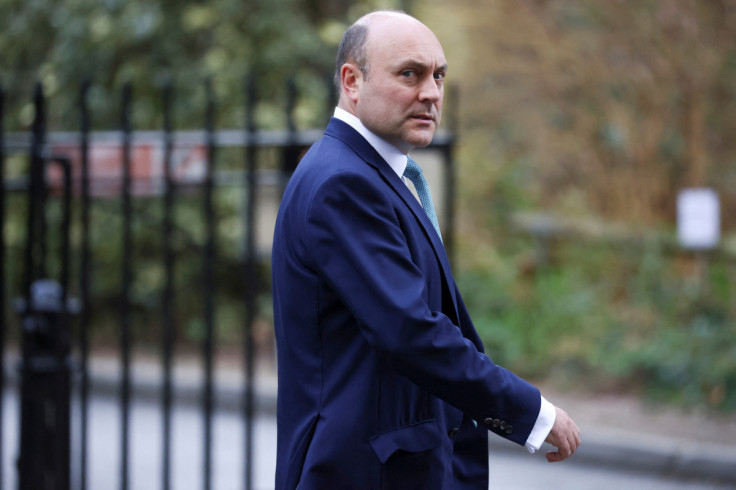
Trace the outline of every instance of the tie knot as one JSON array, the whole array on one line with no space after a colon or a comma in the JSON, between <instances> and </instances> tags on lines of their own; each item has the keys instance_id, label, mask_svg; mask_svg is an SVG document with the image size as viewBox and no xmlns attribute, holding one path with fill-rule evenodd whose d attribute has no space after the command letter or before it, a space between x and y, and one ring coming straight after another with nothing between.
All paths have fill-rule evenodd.
<instances>
[{"instance_id":1,"label":"tie knot","mask_svg":"<svg viewBox=\"0 0 736 490\"><path fill-rule=\"evenodd\" d=\"M404 174L407 177L412 181L422 173L421 169L415 161L409 157L407 159L407 165Z\"/></svg>"}]
</instances>

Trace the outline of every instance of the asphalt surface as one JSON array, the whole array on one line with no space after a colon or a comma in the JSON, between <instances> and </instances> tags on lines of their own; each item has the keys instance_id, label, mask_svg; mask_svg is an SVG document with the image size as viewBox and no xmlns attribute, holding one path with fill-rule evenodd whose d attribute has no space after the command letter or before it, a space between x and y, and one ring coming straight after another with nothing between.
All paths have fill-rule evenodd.
<instances>
[{"instance_id":1,"label":"asphalt surface","mask_svg":"<svg viewBox=\"0 0 736 490\"><path fill-rule=\"evenodd\" d=\"M650 406L629 397L562 393L542 387L546 397L567 410L581 426L583 444L574 457L564 463L548 464L543 455L545 449L531 456L522 447L491 436L489 453L491 488L496 489L688 489L723 489L736 487L736 417L721 417L695 412L690 413ZM91 371L93 396L90 402L88 488L96 490L117 489L120 470L120 412L117 398L119 377L116 362L110 359L95 359ZM162 448L159 371L155 363L137 362L133 372L135 392L131 413L130 454L130 488L134 490L161 489ZM200 412L201 374L196 362L177 365L175 380L177 407L173 414L172 463L172 488L182 490L202 488L203 420ZM222 366L216 377L217 410L213 422L212 489L242 489L244 469L243 447L244 430L239 408L243 386L241 373L237 366ZM272 489L275 464L276 425L274 416L276 376L268 370L260 370L255 385L258 415L255 421L254 489ZM13 461L17 453L17 396L14 379L9 379L3 399L3 489L16 489Z\"/></svg>"}]
</instances>

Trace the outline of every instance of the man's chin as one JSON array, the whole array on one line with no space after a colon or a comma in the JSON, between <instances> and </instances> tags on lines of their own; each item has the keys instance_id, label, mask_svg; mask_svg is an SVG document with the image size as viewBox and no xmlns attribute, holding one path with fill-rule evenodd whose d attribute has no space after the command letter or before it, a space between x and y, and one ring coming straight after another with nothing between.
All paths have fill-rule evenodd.
<instances>
[{"instance_id":1,"label":"man's chin","mask_svg":"<svg viewBox=\"0 0 736 490\"><path fill-rule=\"evenodd\" d=\"M410 139L406 140L410 143L415 147L424 147L428 146L431 142L433 138L434 134L434 130L430 131L420 132L412 134Z\"/></svg>"},{"instance_id":2,"label":"man's chin","mask_svg":"<svg viewBox=\"0 0 736 490\"><path fill-rule=\"evenodd\" d=\"M432 141L434 134L434 129L430 130L415 130L417 129L403 132L398 139L388 139L388 141L392 142L398 149L404 153L408 153L413 148L428 146Z\"/></svg>"},{"instance_id":3,"label":"man's chin","mask_svg":"<svg viewBox=\"0 0 736 490\"><path fill-rule=\"evenodd\" d=\"M405 139L413 145L418 147L422 146L426 146L431 142L437 128L437 126L434 121L422 121L421 123L408 125L406 128Z\"/></svg>"}]
</instances>

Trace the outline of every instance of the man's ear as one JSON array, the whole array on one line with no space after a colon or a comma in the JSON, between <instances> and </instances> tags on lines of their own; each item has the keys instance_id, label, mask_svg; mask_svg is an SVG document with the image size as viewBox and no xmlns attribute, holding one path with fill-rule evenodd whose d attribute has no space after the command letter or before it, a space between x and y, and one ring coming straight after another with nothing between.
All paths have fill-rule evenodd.
<instances>
[{"instance_id":1,"label":"man's ear","mask_svg":"<svg viewBox=\"0 0 736 490\"><path fill-rule=\"evenodd\" d=\"M351 63L346 63L342 65L340 72L342 84L342 89L345 96L354 103L357 103L359 93L363 80L362 73L357 66Z\"/></svg>"}]
</instances>

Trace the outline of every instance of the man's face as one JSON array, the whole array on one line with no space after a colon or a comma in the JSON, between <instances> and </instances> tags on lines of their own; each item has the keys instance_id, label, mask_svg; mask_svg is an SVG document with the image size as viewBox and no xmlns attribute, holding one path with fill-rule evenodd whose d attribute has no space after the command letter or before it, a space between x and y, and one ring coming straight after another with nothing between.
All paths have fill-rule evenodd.
<instances>
[{"instance_id":1,"label":"man's face","mask_svg":"<svg viewBox=\"0 0 736 490\"><path fill-rule=\"evenodd\" d=\"M368 77L360 79L356 112L358 117L367 128L406 153L412 148L428 146L440 122L444 91L443 86L447 65L441 45L432 32L423 25L410 19L394 19L371 26L367 47Z\"/></svg>"}]
</instances>

